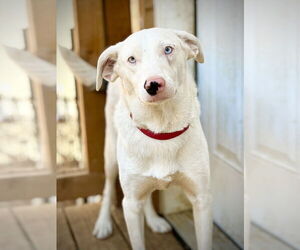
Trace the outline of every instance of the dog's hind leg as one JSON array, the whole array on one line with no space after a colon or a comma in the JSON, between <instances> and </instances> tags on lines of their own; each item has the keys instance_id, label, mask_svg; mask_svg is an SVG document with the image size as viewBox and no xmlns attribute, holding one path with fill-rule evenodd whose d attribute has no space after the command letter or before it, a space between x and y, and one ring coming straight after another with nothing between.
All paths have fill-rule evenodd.
<instances>
[{"instance_id":1,"label":"dog's hind leg","mask_svg":"<svg viewBox=\"0 0 300 250\"><path fill-rule=\"evenodd\" d=\"M167 221L163 218L158 215L155 210L153 206L152 200L152 196L150 194L145 203L144 210L146 220L147 224L151 229L154 232L161 233L165 233L171 231L171 227Z\"/></svg>"}]
</instances>

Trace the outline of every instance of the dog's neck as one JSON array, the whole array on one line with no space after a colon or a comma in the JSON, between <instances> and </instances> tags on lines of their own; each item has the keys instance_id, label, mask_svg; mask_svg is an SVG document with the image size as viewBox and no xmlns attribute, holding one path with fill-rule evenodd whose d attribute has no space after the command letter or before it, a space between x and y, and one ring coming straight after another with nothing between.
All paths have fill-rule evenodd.
<instances>
[{"instance_id":1,"label":"dog's neck","mask_svg":"<svg viewBox=\"0 0 300 250\"><path fill-rule=\"evenodd\" d=\"M175 96L159 104L146 104L140 101L138 97L134 96L129 97L125 95L123 99L128 110L128 112L131 116L137 127L148 129L156 133L177 131L182 129L191 123L195 118L199 118L200 114L199 107L199 103L197 99L197 92L196 85L191 75L188 75L186 79L189 82L186 82L179 87Z\"/></svg>"}]
</instances>

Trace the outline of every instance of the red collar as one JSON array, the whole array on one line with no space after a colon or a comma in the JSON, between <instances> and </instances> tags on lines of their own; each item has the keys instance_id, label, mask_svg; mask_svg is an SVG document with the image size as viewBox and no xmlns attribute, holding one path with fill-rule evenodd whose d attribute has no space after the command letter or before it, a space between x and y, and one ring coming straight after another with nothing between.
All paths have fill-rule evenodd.
<instances>
[{"instance_id":1,"label":"red collar","mask_svg":"<svg viewBox=\"0 0 300 250\"><path fill-rule=\"evenodd\" d=\"M181 130L176 131L168 133L156 133L150 130L142 128L137 127L141 132L151 138L158 140L167 140L172 139L182 134L187 130L188 130L189 126L188 124L186 127ZM132 119L132 115L130 112L130 116Z\"/></svg>"}]
</instances>

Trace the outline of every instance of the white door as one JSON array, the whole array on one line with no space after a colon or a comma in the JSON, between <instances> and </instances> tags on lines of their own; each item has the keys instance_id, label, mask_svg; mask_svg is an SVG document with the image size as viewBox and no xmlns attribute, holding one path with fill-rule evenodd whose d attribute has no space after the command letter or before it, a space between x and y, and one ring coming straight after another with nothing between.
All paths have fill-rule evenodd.
<instances>
[{"instance_id":1,"label":"white door","mask_svg":"<svg viewBox=\"0 0 300 250\"><path fill-rule=\"evenodd\" d=\"M247 182L250 201L250 214L252 222L296 248L300 248L300 137L300 52L299 48L300 42L300 20L299 16L300 0L246 0L245 5L245 162Z\"/></svg>"},{"instance_id":2,"label":"white door","mask_svg":"<svg viewBox=\"0 0 300 250\"><path fill-rule=\"evenodd\" d=\"M195 29L195 0L163 0L165 1L158 0L154 0L153 3L154 19L155 27L169 28L174 29L183 30L193 34ZM181 188L178 186L172 186L166 190L160 191L159 197L160 203L160 212L164 214L164 215L168 214L175 213L189 209L191 209L191 205ZM194 73L194 61L190 59L189 64L190 68Z\"/></svg>"},{"instance_id":3,"label":"white door","mask_svg":"<svg viewBox=\"0 0 300 250\"><path fill-rule=\"evenodd\" d=\"M204 51L205 63L198 66L198 77L199 95L202 113L201 118L209 146L212 176L213 206L213 211L214 221L237 243L242 247L244 238L243 223L244 212L243 199L244 194L243 169L243 92L243 30L244 26L243 21L243 0L203 0L197 2L197 35L202 42Z\"/></svg>"}]
</instances>

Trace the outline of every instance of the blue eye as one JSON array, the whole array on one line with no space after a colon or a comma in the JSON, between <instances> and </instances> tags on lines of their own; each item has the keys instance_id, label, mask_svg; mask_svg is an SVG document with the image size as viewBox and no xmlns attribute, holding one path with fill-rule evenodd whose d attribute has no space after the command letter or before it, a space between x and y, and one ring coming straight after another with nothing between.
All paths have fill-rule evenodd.
<instances>
[{"instance_id":1,"label":"blue eye","mask_svg":"<svg viewBox=\"0 0 300 250\"><path fill-rule=\"evenodd\" d=\"M166 46L164 50L164 53L167 55L171 54L173 51L174 50L173 47L170 46Z\"/></svg>"},{"instance_id":2,"label":"blue eye","mask_svg":"<svg viewBox=\"0 0 300 250\"><path fill-rule=\"evenodd\" d=\"M136 63L136 61L135 57L131 56L128 58L128 62L132 64Z\"/></svg>"}]
</instances>

